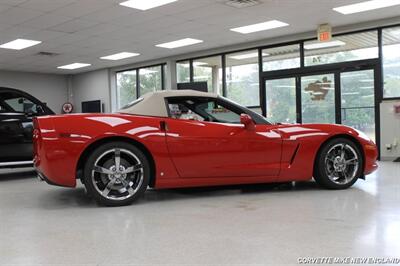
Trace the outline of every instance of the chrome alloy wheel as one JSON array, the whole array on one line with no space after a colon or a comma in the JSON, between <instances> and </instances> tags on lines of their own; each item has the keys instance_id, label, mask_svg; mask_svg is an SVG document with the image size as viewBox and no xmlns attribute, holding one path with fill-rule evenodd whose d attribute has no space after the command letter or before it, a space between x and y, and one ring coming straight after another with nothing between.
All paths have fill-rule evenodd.
<instances>
[{"instance_id":1,"label":"chrome alloy wheel","mask_svg":"<svg viewBox=\"0 0 400 266\"><path fill-rule=\"evenodd\" d=\"M144 177L142 164L138 157L129 150L117 148L113 148L102 153L95 161L91 176L91 180L96 190L105 198L112 200L124 200L131 197L136 194L143 182Z\"/></svg>"},{"instance_id":2,"label":"chrome alloy wheel","mask_svg":"<svg viewBox=\"0 0 400 266\"><path fill-rule=\"evenodd\" d=\"M325 159L325 169L329 179L334 183L342 185L350 183L356 176L359 168L359 158L358 154L353 147L347 144L340 143L331 147L327 153Z\"/></svg>"}]
</instances>

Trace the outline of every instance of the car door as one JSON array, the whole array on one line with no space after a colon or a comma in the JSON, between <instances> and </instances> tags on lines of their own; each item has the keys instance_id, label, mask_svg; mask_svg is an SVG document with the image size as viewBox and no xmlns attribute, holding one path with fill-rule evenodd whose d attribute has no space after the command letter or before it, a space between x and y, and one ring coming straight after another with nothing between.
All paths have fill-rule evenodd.
<instances>
[{"instance_id":1,"label":"car door","mask_svg":"<svg viewBox=\"0 0 400 266\"><path fill-rule=\"evenodd\" d=\"M0 103L1 107L0 116L0 148L2 152L0 154L0 162L7 162L31 161L33 155L32 134L33 130L32 117L38 115L44 114L43 108L23 94L18 93L18 91L10 90L0 90Z\"/></svg>"},{"instance_id":2,"label":"car door","mask_svg":"<svg viewBox=\"0 0 400 266\"><path fill-rule=\"evenodd\" d=\"M281 138L279 134L270 129L268 125L256 125L254 130L248 130L240 122L240 110L234 110L226 103L221 102L216 98L186 98L178 97L168 99L167 107L169 108L170 118L166 120L166 133L167 143L170 155L180 176L184 178L213 177L241 177L268 176L273 177L278 175L280 170L281 144Z\"/></svg>"}]
</instances>

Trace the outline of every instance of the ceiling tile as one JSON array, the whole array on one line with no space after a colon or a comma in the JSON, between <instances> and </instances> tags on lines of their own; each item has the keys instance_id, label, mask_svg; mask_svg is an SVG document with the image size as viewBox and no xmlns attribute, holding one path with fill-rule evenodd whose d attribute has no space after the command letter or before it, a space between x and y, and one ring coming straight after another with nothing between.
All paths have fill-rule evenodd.
<instances>
[{"instance_id":1,"label":"ceiling tile","mask_svg":"<svg viewBox=\"0 0 400 266\"><path fill-rule=\"evenodd\" d=\"M52 13L56 15L67 16L75 17L76 18L84 16L91 13L108 7L111 7L116 4L113 4L112 2L105 0L80 0L68 5L57 9Z\"/></svg>"},{"instance_id":2,"label":"ceiling tile","mask_svg":"<svg viewBox=\"0 0 400 266\"><path fill-rule=\"evenodd\" d=\"M23 3L29 1L27 0L2 0L1 3L2 4L14 6L16 6Z\"/></svg>"},{"instance_id":3,"label":"ceiling tile","mask_svg":"<svg viewBox=\"0 0 400 266\"><path fill-rule=\"evenodd\" d=\"M43 12L36 11L34 10L17 7L13 7L0 13L0 24L5 23L3 24L15 25L19 24L39 16L43 14Z\"/></svg>"},{"instance_id":4,"label":"ceiling tile","mask_svg":"<svg viewBox=\"0 0 400 266\"><path fill-rule=\"evenodd\" d=\"M92 13L85 15L85 19L100 22L108 22L114 19L115 19L135 13L137 13L134 9L123 7L119 5L114 6L108 7Z\"/></svg>"},{"instance_id":5,"label":"ceiling tile","mask_svg":"<svg viewBox=\"0 0 400 266\"><path fill-rule=\"evenodd\" d=\"M0 4L0 13L9 9L13 7L12 6Z\"/></svg>"},{"instance_id":6,"label":"ceiling tile","mask_svg":"<svg viewBox=\"0 0 400 266\"><path fill-rule=\"evenodd\" d=\"M56 15L50 14L52 13L48 13L27 21L22 24L27 26L41 29L45 29L64 23L68 21L72 21L73 19L74 18L64 16Z\"/></svg>"},{"instance_id":7,"label":"ceiling tile","mask_svg":"<svg viewBox=\"0 0 400 266\"><path fill-rule=\"evenodd\" d=\"M31 35L30 34L35 32L38 31L37 29L28 27L20 26L13 26L0 31L0 42L3 43L7 41L11 41L20 38L28 38L26 37Z\"/></svg>"},{"instance_id":8,"label":"ceiling tile","mask_svg":"<svg viewBox=\"0 0 400 266\"><path fill-rule=\"evenodd\" d=\"M18 5L19 7L31 9L35 10L48 12L67 5L68 5L78 1L76 0L29 0L27 1L22 3Z\"/></svg>"},{"instance_id":9,"label":"ceiling tile","mask_svg":"<svg viewBox=\"0 0 400 266\"><path fill-rule=\"evenodd\" d=\"M58 25L53 27L48 28L54 31L58 31L68 33L74 33L81 30L88 28L97 24L99 24L96 22L83 19L76 19Z\"/></svg>"},{"instance_id":10,"label":"ceiling tile","mask_svg":"<svg viewBox=\"0 0 400 266\"><path fill-rule=\"evenodd\" d=\"M47 42L49 42L56 45L65 45L77 42L78 41L89 38L87 35L83 35L76 33L65 33L65 34L59 37L52 39Z\"/></svg>"}]
</instances>

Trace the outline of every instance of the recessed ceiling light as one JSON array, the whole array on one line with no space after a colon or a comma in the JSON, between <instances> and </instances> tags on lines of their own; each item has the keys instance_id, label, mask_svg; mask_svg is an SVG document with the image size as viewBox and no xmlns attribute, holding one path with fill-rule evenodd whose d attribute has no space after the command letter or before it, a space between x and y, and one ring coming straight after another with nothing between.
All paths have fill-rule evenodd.
<instances>
[{"instance_id":1,"label":"recessed ceiling light","mask_svg":"<svg viewBox=\"0 0 400 266\"><path fill-rule=\"evenodd\" d=\"M183 39L166 43L155 45L158 47L171 49L186 46L192 45L204 42L201 40L194 39L190 38L186 38L184 39Z\"/></svg>"},{"instance_id":2,"label":"recessed ceiling light","mask_svg":"<svg viewBox=\"0 0 400 266\"><path fill-rule=\"evenodd\" d=\"M85 67L90 66L91 66L91 64L83 63L74 63L66 65L65 65L57 67L57 68L62 69L66 69L71 70Z\"/></svg>"},{"instance_id":3,"label":"recessed ceiling light","mask_svg":"<svg viewBox=\"0 0 400 266\"><path fill-rule=\"evenodd\" d=\"M168 4L174 2L178 1L176 0L128 0L130 1L126 1L119 4L123 6L124 6L141 10L146 10L160 6Z\"/></svg>"},{"instance_id":4,"label":"recessed ceiling light","mask_svg":"<svg viewBox=\"0 0 400 266\"><path fill-rule=\"evenodd\" d=\"M400 0L372 0L370 1L366 1L354 4L342 6L341 7L333 8L333 10L340 13L345 15L350 14L368 11L397 5L400 5Z\"/></svg>"},{"instance_id":5,"label":"recessed ceiling light","mask_svg":"<svg viewBox=\"0 0 400 266\"><path fill-rule=\"evenodd\" d=\"M254 58L258 57L258 53L256 52L252 53L242 54L231 56L229 56L229 58L239 60ZM262 56L267 56L270 54L264 53L262 53Z\"/></svg>"},{"instance_id":6,"label":"recessed ceiling light","mask_svg":"<svg viewBox=\"0 0 400 266\"><path fill-rule=\"evenodd\" d=\"M16 40L0 45L0 48L17 50L21 50L27 48L41 43L41 41L30 40L22 39L16 39Z\"/></svg>"},{"instance_id":7,"label":"recessed ceiling light","mask_svg":"<svg viewBox=\"0 0 400 266\"><path fill-rule=\"evenodd\" d=\"M141 55L138 53L123 52L119 53L107 56L100 57L100 59L109 60L119 60L128 58Z\"/></svg>"},{"instance_id":8,"label":"recessed ceiling light","mask_svg":"<svg viewBox=\"0 0 400 266\"><path fill-rule=\"evenodd\" d=\"M276 20L272 20L270 21L264 22L250 25L236 28L229 29L232 31L238 32L244 34L246 34L256 32L273 29L287 26L290 24Z\"/></svg>"},{"instance_id":9,"label":"recessed ceiling light","mask_svg":"<svg viewBox=\"0 0 400 266\"><path fill-rule=\"evenodd\" d=\"M317 49L330 48L335 47L342 46L346 45L346 43L342 41L336 40L338 41L322 42L321 42L309 44L304 45L304 49L309 50Z\"/></svg>"}]
</instances>

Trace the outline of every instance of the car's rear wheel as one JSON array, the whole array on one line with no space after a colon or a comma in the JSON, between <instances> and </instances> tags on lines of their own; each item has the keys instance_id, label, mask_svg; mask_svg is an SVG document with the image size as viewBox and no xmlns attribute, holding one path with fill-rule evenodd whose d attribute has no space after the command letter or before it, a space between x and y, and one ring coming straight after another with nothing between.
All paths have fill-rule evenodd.
<instances>
[{"instance_id":1,"label":"car's rear wheel","mask_svg":"<svg viewBox=\"0 0 400 266\"><path fill-rule=\"evenodd\" d=\"M99 204L109 206L121 206L130 204L144 194L149 182L150 168L149 162L143 152L135 146L124 142L110 142L99 147L91 153L85 165L84 172L84 184L88 192Z\"/></svg>"},{"instance_id":2,"label":"car's rear wheel","mask_svg":"<svg viewBox=\"0 0 400 266\"><path fill-rule=\"evenodd\" d=\"M318 184L325 188L332 189L345 189L353 185L361 176L363 172L363 156L357 145L353 141L343 138L338 138L330 140L321 149L316 160L316 167L314 173L314 178Z\"/></svg>"}]
</instances>

